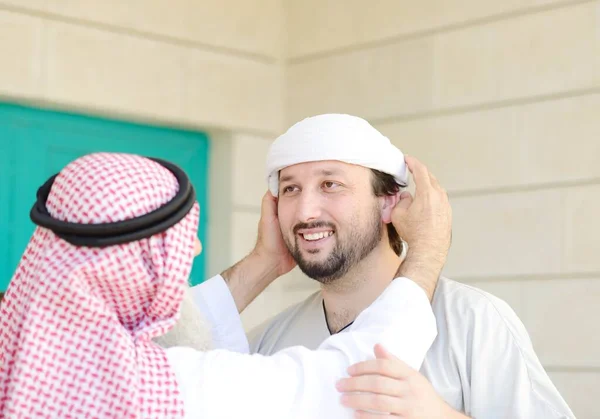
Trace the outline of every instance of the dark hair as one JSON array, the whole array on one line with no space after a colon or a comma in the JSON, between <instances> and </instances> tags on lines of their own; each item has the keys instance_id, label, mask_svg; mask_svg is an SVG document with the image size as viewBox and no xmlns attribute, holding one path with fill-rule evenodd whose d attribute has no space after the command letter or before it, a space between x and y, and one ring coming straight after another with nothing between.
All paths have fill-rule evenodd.
<instances>
[{"instance_id":1,"label":"dark hair","mask_svg":"<svg viewBox=\"0 0 600 419\"><path fill-rule=\"evenodd\" d=\"M0 291L0 302L1 302L4 296L4 292Z\"/></svg>"},{"instance_id":2,"label":"dark hair","mask_svg":"<svg viewBox=\"0 0 600 419\"><path fill-rule=\"evenodd\" d=\"M406 187L407 185L398 184L392 175L373 169L371 169L372 175L372 179L371 184L374 195L380 197L394 195L400 191L400 189ZM401 238L392 223L386 224L388 236L390 246L399 257L402 253L404 245Z\"/></svg>"}]
</instances>

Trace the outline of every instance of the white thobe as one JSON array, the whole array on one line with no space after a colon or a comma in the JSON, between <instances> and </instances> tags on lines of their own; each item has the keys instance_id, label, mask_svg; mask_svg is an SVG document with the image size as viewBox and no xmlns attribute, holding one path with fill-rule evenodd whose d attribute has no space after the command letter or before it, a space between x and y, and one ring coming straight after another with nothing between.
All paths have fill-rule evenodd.
<instances>
[{"instance_id":1,"label":"white thobe","mask_svg":"<svg viewBox=\"0 0 600 419\"><path fill-rule=\"evenodd\" d=\"M167 355L181 389L187 418L250 418L271 419L300 418L304 419L323 418L352 418L353 411L342 406L335 384L339 379L347 376L346 371L351 364L373 358L373 345L380 343L414 368L419 368L436 335L435 319L425 292L413 282L405 278L395 279L379 298L358 316L353 325L343 332L327 338L313 350L299 346L287 348L271 356L243 354L223 349L206 352L200 352L190 348L178 347L167 349ZM245 346L240 341L241 324L231 296L219 277L193 289L199 305L211 323L216 321L212 336L219 346L231 347L245 351Z\"/></svg>"},{"instance_id":2,"label":"white thobe","mask_svg":"<svg viewBox=\"0 0 600 419\"><path fill-rule=\"evenodd\" d=\"M438 335L427 355L420 371L432 384L439 395L453 408L477 419L552 419L575 418L572 412L551 381L537 357L525 327L510 307L503 301L481 290L443 277L438 284L432 304L438 327ZM251 351L267 355L291 346L302 345L310 349L315 348L330 336L326 322L321 293L317 292L302 302L289 308L257 328L250 333ZM397 330L396 334L401 335L403 331Z\"/></svg>"}]
</instances>

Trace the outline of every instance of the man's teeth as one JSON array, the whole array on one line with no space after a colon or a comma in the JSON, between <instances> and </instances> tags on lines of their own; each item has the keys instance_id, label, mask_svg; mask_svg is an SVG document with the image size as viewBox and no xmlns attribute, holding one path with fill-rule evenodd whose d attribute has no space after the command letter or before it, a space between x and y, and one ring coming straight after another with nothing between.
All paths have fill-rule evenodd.
<instances>
[{"instance_id":1,"label":"man's teeth","mask_svg":"<svg viewBox=\"0 0 600 419\"><path fill-rule=\"evenodd\" d=\"M309 234L303 234L304 239L307 240L312 241L322 239L331 236L333 233L333 231L328 231L326 232L321 232Z\"/></svg>"}]
</instances>

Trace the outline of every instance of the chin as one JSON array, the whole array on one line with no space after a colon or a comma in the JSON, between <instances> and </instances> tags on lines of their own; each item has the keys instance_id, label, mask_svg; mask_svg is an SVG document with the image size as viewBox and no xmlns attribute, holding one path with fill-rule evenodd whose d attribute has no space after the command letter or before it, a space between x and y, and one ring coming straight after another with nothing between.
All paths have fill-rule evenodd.
<instances>
[{"instance_id":1,"label":"chin","mask_svg":"<svg viewBox=\"0 0 600 419\"><path fill-rule=\"evenodd\" d=\"M304 260L297 264L298 266L303 273L310 278L322 284L330 284L341 278L346 272L346 270L338 266L325 266L325 263L316 263Z\"/></svg>"}]
</instances>

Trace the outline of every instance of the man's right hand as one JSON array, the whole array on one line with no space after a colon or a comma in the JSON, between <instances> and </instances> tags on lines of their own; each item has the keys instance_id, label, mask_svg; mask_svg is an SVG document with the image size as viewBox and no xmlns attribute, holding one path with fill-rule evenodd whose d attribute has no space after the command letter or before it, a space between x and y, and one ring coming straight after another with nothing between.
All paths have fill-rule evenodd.
<instances>
[{"instance_id":1,"label":"man's right hand","mask_svg":"<svg viewBox=\"0 0 600 419\"><path fill-rule=\"evenodd\" d=\"M426 166L414 157L406 156L406 162L415 182L415 195L414 200L408 192L403 192L392 213L392 223L402 239L408 244L408 254L398 271L398 276L404 276L418 283L426 292L431 300L442 269L446 261L451 242L452 212L447 193L440 185L434 175L430 173Z\"/></svg>"},{"instance_id":2,"label":"man's right hand","mask_svg":"<svg viewBox=\"0 0 600 419\"><path fill-rule=\"evenodd\" d=\"M374 351L376 359L360 362L353 365L348 369L349 377L339 381L337 385L338 390L345 394L342 399L342 404L355 410L355 418L366 419L379 419L383 413L408 419L469 419L468 417L450 407L438 394L426 377L393 355L380 345L376 345Z\"/></svg>"}]
</instances>

